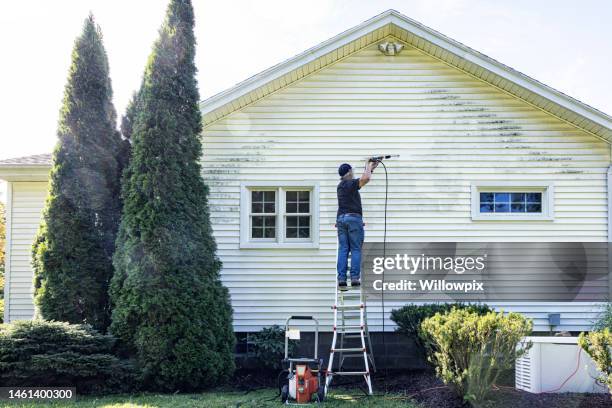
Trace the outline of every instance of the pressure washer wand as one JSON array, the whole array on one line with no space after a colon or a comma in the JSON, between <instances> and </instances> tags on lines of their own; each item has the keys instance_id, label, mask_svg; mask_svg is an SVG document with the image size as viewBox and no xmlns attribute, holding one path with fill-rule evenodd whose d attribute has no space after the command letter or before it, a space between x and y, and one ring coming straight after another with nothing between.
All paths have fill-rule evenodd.
<instances>
[{"instance_id":1,"label":"pressure washer wand","mask_svg":"<svg viewBox=\"0 0 612 408\"><path fill-rule=\"evenodd\" d=\"M378 156L373 156L366 158L371 162L376 162L381 161L385 159L396 158L400 156L398 155L382 155Z\"/></svg>"}]
</instances>

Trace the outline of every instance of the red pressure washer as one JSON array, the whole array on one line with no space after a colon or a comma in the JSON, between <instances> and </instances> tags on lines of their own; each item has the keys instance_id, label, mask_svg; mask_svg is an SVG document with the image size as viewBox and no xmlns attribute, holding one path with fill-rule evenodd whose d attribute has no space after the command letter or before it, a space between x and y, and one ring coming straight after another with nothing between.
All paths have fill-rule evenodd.
<instances>
[{"instance_id":1,"label":"red pressure washer","mask_svg":"<svg viewBox=\"0 0 612 408\"><path fill-rule=\"evenodd\" d=\"M281 401L288 405L298 405L313 403L313 395L316 402L320 403L324 400L325 394L325 389L322 375L323 359L318 358L318 349L319 323L317 319L311 316L291 316L287 318L285 328L285 355L282 361L284 367L288 365L287 371L289 372L287 379L287 383L281 388ZM288 356L289 328L289 322L292 320L311 320L315 322L314 358L292 358Z\"/></svg>"}]
</instances>

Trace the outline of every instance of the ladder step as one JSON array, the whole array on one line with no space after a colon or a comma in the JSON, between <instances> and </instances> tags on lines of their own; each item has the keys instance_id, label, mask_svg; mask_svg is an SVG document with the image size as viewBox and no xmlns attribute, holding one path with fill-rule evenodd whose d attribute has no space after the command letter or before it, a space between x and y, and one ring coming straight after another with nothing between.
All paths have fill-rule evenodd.
<instances>
[{"instance_id":1,"label":"ladder step","mask_svg":"<svg viewBox=\"0 0 612 408\"><path fill-rule=\"evenodd\" d=\"M335 349L331 349L332 352L339 352L343 353L348 352L362 352L360 353L366 352L366 349L364 348L337 348Z\"/></svg>"},{"instance_id":2,"label":"ladder step","mask_svg":"<svg viewBox=\"0 0 612 408\"><path fill-rule=\"evenodd\" d=\"M344 372L332 372L328 374L331 375L346 376L363 375L368 375L370 374L366 371L358 371L350 372L346 371Z\"/></svg>"},{"instance_id":3,"label":"ladder step","mask_svg":"<svg viewBox=\"0 0 612 408\"><path fill-rule=\"evenodd\" d=\"M358 334L360 335L362 331L359 329L355 330L349 330L351 331L343 330L337 330L338 334L342 334L346 335L351 334Z\"/></svg>"},{"instance_id":4,"label":"ladder step","mask_svg":"<svg viewBox=\"0 0 612 408\"><path fill-rule=\"evenodd\" d=\"M360 331L363 327L360 325L339 325L341 326L337 326L336 329L360 329Z\"/></svg>"},{"instance_id":5,"label":"ladder step","mask_svg":"<svg viewBox=\"0 0 612 408\"><path fill-rule=\"evenodd\" d=\"M359 310L363 308L365 306L362 304L357 304L353 305L336 305L333 307L339 310Z\"/></svg>"},{"instance_id":6,"label":"ladder step","mask_svg":"<svg viewBox=\"0 0 612 408\"><path fill-rule=\"evenodd\" d=\"M352 299L359 298L361 297L361 293L353 292L354 293L348 292L343 292L340 297L345 299L348 298Z\"/></svg>"}]
</instances>

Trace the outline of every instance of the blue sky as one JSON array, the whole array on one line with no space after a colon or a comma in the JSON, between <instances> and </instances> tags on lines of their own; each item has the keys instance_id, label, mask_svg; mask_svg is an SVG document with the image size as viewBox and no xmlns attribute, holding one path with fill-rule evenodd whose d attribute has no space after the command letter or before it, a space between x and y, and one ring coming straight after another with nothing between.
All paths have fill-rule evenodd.
<instances>
[{"instance_id":1,"label":"blue sky","mask_svg":"<svg viewBox=\"0 0 612 408\"><path fill-rule=\"evenodd\" d=\"M323 1L266 0L250 1L194 0L197 24L199 81L202 98L215 94L250 76L337 34L389 8L393 8L422 23L540 81L610 114L612 110L612 44L612 27L609 23L612 12L612 1L510 1L446 0L402 1L396 0L360 1L353 0ZM115 105L120 116L140 80L146 60L163 18L167 0L23 0L0 2L0 92L0 159L51 151L55 143L56 125L73 43L89 11L93 12L103 31L110 63Z\"/></svg>"}]
</instances>

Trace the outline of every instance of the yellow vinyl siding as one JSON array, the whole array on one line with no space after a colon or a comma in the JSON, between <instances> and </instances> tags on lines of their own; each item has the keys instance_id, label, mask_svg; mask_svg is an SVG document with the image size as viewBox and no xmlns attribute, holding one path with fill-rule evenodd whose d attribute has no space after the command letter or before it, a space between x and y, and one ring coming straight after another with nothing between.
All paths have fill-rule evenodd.
<instances>
[{"instance_id":1,"label":"yellow vinyl siding","mask_svg":"<svg viewBox=\"0 0 612 408\"><path fill-rule=\"evenodd\" d=\"M47 182L11 182L11 193L11 205L10 240L10 248L9 271L8 286L9 300L5 306L8 310L10 321L31 319L34 315L34 309L32 295L32 288L33 276L30 259L31 246L39 225L41 215L47 191Z\"/></svg>"},{"instance_id":2,"label":"yellow vinyl siding","mask_svg":"<svg viewBox=\"0 0 612 408\"><path fill-rule=\"evenodd\" d=\"M232 295L236 331L252 330L280 322L290 314L315 314L329 328L335 269L335 227L337 167L344 160L354 164L358 173L364 157L376 153L402 154L400 159L389 162L388 241L607 241L607 201L606 172L610 162L609 146L593 136L409 46L399 56L387 57L378 52L375 44L210 124L204 129L204 176L211 189L211 214L220 256L224 264L222 276ZM320 183L320 247L316 249L239 249L240 182L275 181L316 181ZM470 186L472 181L554 182L555 188L555 221L471 221ZM565 330L586 329L596 314L596 305L581 303L542 304L523 302L496 306L527 313L536 319L536 330L548 330L546 320L548 312L561 312ZM378 168L371 183L362 192L368 241L383 240L384 173ZM372 331L381 329L380 308L370 303L369 318ZM384 307L387 314L397 305L388 304Z\"/></svg>"}]
</instances>

